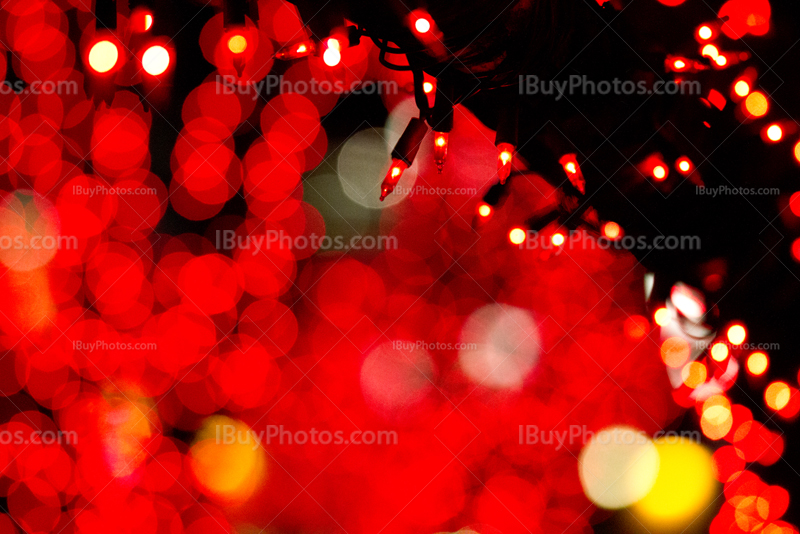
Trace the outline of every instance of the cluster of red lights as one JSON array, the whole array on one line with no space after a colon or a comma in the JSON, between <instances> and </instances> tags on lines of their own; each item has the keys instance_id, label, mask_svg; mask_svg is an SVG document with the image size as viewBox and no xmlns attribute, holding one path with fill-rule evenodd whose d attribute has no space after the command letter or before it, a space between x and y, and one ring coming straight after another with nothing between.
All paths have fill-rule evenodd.
<instances>
[{"instance_id":1,"label":"cluster of red lights","mask_svg":"<svg viewBox=\"0 0 800 534\"><path fill-rule=\"evenodd\" d=\"M0 216L3 226L21 232L58 224L61 234L78 236L78 248L16 256L4 254L0 283L9 297L0 308L1 341L15 350L0 360L0 393L23 402L0 429L11 434L73 432L78 441L0 445L0 495L8 500L8 514L0 514L0 531L65 532L219 532L254 523L312 531L340 528L352 532L442 531L447 525L487 524L504 532L577 532L589 528L594 508L583 493L575 464L580 443L559 450L542 443L526 446L515 439L520 422L548 429L563 423L595 431L612 424L629 424L651 433L662 429L680 414L674 403L695 408L707 438L727 443L714 453L714 465L726 499L710 532L794 533L797 529L780 520L789 505L788 493L745 469L748 463L774 464L784 451L785 441L725 395L740 360L758 385L770 367L767 353L738 351L748 334L743 325L732 323L701 359L691 360L687 342L670 336L661 343L662 363L680 373L682 383L674 392L644 338L654 333L647 317L629 314L606 298L634 309L641 275L632 256L600 250L575 251L546 261L503 244L523 244L529 235L521 226L502 232L527 212L523 203L500 211L482 201L476 209L485 233L476 238L440 199L410 198L392 213L399 249L378 252L364 263L348 257L315 256L315 248L238 249L220 253L219 232L250 237L275 232L294 238L326 234L321 213L303 199L302 173L318 167L329 145L320 119L335 107L338 95L280 95L260 109L248 94L227 94L211 76L183 102L180 137L172 151L169 190L149 169L151 116L132 93L120 90L110 104L94 108L86 95L0 96L4 157L0 170L8 175ZM208 417L222 411L250 426L303 422L307 427L386 428L402 435L397 447L321 447L279 444L268 448L267 482L247 495L258 507L225 500L202 458L200 436L190 445L173 435L198 432ZM203 54L222 74L235 73L242 82L268 74L273 58L310 60L289 66L286 80L329 80L331 76L362 77L368 70L369 56L346 55L345 39L312 40L288 4L269 1L261 27L224 28L220 14L207 23L200 40ZM468 379L450 350L411 351L387 347L386 340L454 339L476 311L500 305L538 319L543 349L534 372L517 391L500 393ZM78 77L69 58L66 17L56 2L41 0L50 19L42 30L20 0L2 5L9 15L3 41L34 67L21 70L26 81L49 76ZM152 77L165 74L175 58L165 43L143 46L140 57L119 40L87 30L86 64L99 76L120 71L131 54ZM213 219L237 193L246 200L247 213L214 218L204 234L159 235L154 232L169 206L193 222ZM777 380L763 389L766 405L787 420L800 413L800 390ZM752 117L765 116L769 101L740 79L732 88ZM262 135L239 159L233 139L248 120L258 124ZM497 177L504 183L514 167L515 146L497 144ZM560 161L567 178L583 194L586 186L576 155L567 153ZM428 15L415 13L409 23L421 39L435 38L438 30ZM449 134L434 134L433 160L440 171L448 157ZM670 166L656 156L643 167L652 180L666 181ZM430 227L454 237L445 249L417 237ZM130 27L146 34L153 25L152 14L141 12L131 16ZM522 198L540 197L547 184L515 183ZM619 223L604 220L599 229L611 241L625 234ZM386 179L393 188L409 165L395 160ZM673 168L685 177L695 171L693 161L681 156ZM654 323L667 328L672 313L665 307L654 312ZM566 243L566 231L556 226L549 237L556 248ZM104 342L95 353L75 345L75 341ZM719 29L703 25L697 38L711 40ZM455 256L466 272L447 274ZM719 389L701 398L696 394L711 382ZM108 188L146 193L119 197ZM780 136L771 125L764 135L778 143ZM226 475L241 464L222 463ZM87 197L80 190L106 191Z\"/></svg>"}]
</instances>

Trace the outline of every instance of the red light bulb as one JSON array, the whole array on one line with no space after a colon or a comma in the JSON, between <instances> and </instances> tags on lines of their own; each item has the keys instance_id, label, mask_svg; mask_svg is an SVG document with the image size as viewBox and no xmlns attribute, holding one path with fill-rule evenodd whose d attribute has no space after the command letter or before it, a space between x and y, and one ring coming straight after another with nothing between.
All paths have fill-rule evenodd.
<instances>
[{"instance_id":1,"label":"red light bulb","mask_svg":"<svg viewBox=\"0 0 800 534\"><path fill-rule=\"evenodd\" d=\"M380 200L383 201L388 195L392 193L404 172L409 166L402 160L396 158L392 160L392 164L382 184Z\"/></svg>"},{"instance_id":2,"label":"red light bulb","mask_svg":"<svg viewBox=\"0 0 800 534\"><path fill-rule=\"evenodd\" d=\"M449 140L449 134L445 132L434 132L434 159L439 173L442 173L445 162L447 157Z\"/></svg>"},{"instance_id":3,"label":"red light bulb","mask_svg":"<svg viewBox=\"0 0 800 534\"><path fill-rule=\"evenodd\" d=\"M492 208L489 204L485 203L479 203L477 210L478 215L482 218L485 219L491 216L493 212Z\"/></svg>"},{"instance_id":4,"label":"red light bulb","mask_svg":"<svg viewBox=\"0 0 800 534\"><path fill-rule=\"evenodd\" d=\"M276 54L276 58L282 60L292 60L306 57L312 54L316 51L316 46L313 41L308 40L295 43L281 48Z\"/></svg>"},{"instance_id":5,"label":"red light bulb","mask_svg":"<svg viewBox=\"0 0 800 534\"><path fill-rule=\"evenodd\" d=\"M511 143L501 143L497 145L498 153L498 174L501 184L504 184L510 175L511 172L515 148Z\"/></svg>"}]
</instances>

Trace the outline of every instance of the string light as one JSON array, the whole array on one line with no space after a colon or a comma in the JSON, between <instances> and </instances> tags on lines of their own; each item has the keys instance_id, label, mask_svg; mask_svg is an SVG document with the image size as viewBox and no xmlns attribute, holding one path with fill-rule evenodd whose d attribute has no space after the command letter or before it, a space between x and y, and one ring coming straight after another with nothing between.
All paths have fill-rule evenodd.
<instances>
[{"instance_id":1,"label":"string light","mask_svg":"<svg viewBox=\"0 0 800 534\"><path fill-rule=\"evenodd\" d=\"M497 146L498 154L498 176L501 184L504 184L510 175L512 168L513 159L515 150L515 147L509 143L501 143Z\"/></svg>"},{"instance_id":2,"label":"string light","mask_svg":"<svg viewBox=\"0 0 800 534\"><path fill-rule=\"evenodd\" d=\"M667 308L661 307L655 311L654 316L654 321L658 326L663 327L670 323L670 314Z\"/></svg>"},{"instance_id":3,"label":"string light","mask_svg":"<svg viewBox=\"0 0 800 534\"><path fill-rule=\"evenodd\" d=\"M783 136L783 130L781 126L777 124L773 124L766 127L765 131L765 135L768 140L772 142L778 142L782 140Z\"/></svg>"},{"instance_id":4,"label":"string light","mask_svg":"<svg viewBox=\"0 0 800 534\"><path fill-rule=\"evenodd\" d=\"M741 345L745 341L747 334L746 330L743 325L736 324L729 327L727 334L728 341L734 345Z\"/></svg>"},{"instance_id":5,"label":"string light","mask_svg":"<svg viewBox=\"0 0 800 534\"><path fill-rule=\"evenodd\" d=\"M276 58L282 60L294 60L309 56L316 52L316 46L314 42L310 40L306 40L289 45L282 48L276 53Z\"/></svg>"},{"instance_id":6,"label":"string light","mask_svg":"<svg viewBox=\"0 0 800 534\"><path fill-rule=\"evenodd\" d=\"M750 92L750 84L745 80L738 80L734 86L734 91L736 95L743 98L747 96Z\"/></svg>"},{"instance_id":7,"label":"string light","mask_svg":"<svg viewBox=\"0 0 800 534\"><path fill-rule=\"evenodd\" d=\"M711 348L710 353L713 360L718 362L722 362L727 358L729 354L729 350L727 346L723 343L715 343Z\"/></svg>"},{"instance_id":8,"label":"string light","mask_svg":"<svg viewBox=\"0 0 800 534\"><path fill-rule=\"evenodd\" d=\"M762 117L767 114L769 107L769 103L765 95L758 91L756 91L749 94L746 99L744 104L747 114L752 118Z\"/></svg>"},{"instance_id":9,"label":"string light","mask_svg":"<svg viewBox=\"0 0 800 534\"><path fill-rule=\"evenodd\" d=\"M248 46L247 40L242 34L237 34L232 36L228 39L227 44L229 51L237 55L241 54L245 52Z\"/></svg>"},{"instance_id":10,"label":"string light","mask_svg":"<svg viewBox=\"0 0 800 534\"><path fill-rule=\"evenodd\" d=\"M89 65L95 72L103 74L112 70L117 64L119 57L119 49L115 44L108 40L102 40L94 44L91 48L88 57Z\"/></svg>"},{"instance_id":11,"label":"string light","mask_svg":"<svg viewBox=\"0 0 800 534\"><path fill-rule=\"evenodd\" d=\"M654 179L658 181L662 181L666 179L667 175L667 168L663 165L655 165L652 170L652 175Z\"/></svg>"},{"instance_id":12,"label":"string light","mask_svg":"<svg viewBox=\"0 0 800 534\"><path fill-rule=\"evenodd\" d=\"M619 238L622 232L620 226L615 222L610 221L603 224L603 235L607 238L613 240Z\"/></svg>"},{"instance_id":13,"label":"string light","mask_svg":"<svg viewBox=\"0 0 800 534\"><path fill-rule=\"evenodd\" d=\"M170 52L164 47L159 45L155 45L148 48L142 56L142 67L147 73L153 76L158 76L166 72L170 64Z\"/></svg>"},{"instance_id":14,"label":"string light","mask_svg":"<svg viewBox=\"0 0 800 534\"><path fill-rule=\"evenodd\" d=\"M493 214L493 208L489 204L485 203L480 203L477 208L477 212L479 216L485 219L489 217Z\"/></svg>"},{"instance_id":15,"label":"string light","mask_svg":"<svg viewBox=\"0 0 800 534\"><path fill-rule=\"evenodd\" d=\"M445 162L447 157L449 140L449 134L445 132L435 132L434 141L434 159L439 173L442 173Z\"/></svg>"},{"instance_id":16,"label":"string light","mask_svg":"<svg viewBox=\"0 0 800 534\"><path fill-rule=\"evenodd\" d=\"M562 156L559 160L559 162L568 178L570 182L581 194L585 194L586 188L585 190L586 183L582 173L575 154L571 153Z\"/></svg>"},{"instance_id":17,"label":"string light","mask_svg":"<svg viewBox=\"0 0 800 534\"><path fill-rule=\"evenodd\" d=\"M509 233L508 237L510 242L515 245L521 245L526 240L527 234L524 229L518 227L514 227Z\"/></svg>"},{"instance_id":18,"label":"string light","mask_svg":"<svg viewBox=\"0 0 800 534\"><path fill-rule=\"evenodd\" d=\"M689 174L693 170L693 165L691 161L688 157L683 156L676 161L676 169L684 176Z\"/></svg>"},{"instance_id":19,"label":"string light","mask_svg":"<svg viewBox=\"0 0 800 534\"><path fill-rule=\"evenodd\" d=\"M760 376L764 374L768 368L769 364L768 356L762 352L754 352L747 359L746 365L749 373L754 376Z\"/></svg>"},{"instance_id":20,"label":"string light","mask_svg":"<svg viewBox=\"0 0 800 534\"><path fill-rule=\"evenodd\" d=\"M392 164L383 182L380 199L382 202L390 194L393 192L404 172L409 167L406 163L399 159L393 159Z\"/></svg>"},{"instance_id":21,"label":"string light","mask_svg":"<svg viewBox=\"0 0 800 534\"><path fill-rule=\"evenodd\" d=\"M711 28L706 25L704 25L699 28L698 32L698 36L699 36L701 40L709 40L713 36L713 32Z\"/></svg>"},{"instance_id":22,"label":"string light","mask_svg":"<svg viewBox=\"0 0 800 534\"><path fill-rule=\"evenodd\" d=\"M415 31L421 34L425 34L431 30L431 24L429 20L425 17L421 17L416 19L414 23L414 27Z\"/></svg>"},{"instance_id":23,"label":"string light","mask_svg":"<svg viewBox=\"0 0 800 534\"><path fill-rule=\"evenodd\" d=\"M335 38L328 38L325 42L325 49L323 53L323 62L330 67L336 67L340 63L342 58L341 53L341 44L339 40Z\"/></svg>"}]
</instances>

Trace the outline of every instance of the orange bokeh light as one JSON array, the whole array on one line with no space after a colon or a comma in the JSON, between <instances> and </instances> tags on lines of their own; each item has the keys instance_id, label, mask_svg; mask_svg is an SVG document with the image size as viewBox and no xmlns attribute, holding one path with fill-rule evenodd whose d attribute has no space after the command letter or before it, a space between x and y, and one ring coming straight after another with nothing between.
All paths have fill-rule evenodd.
<instances>
[{"instance_id":1,"label":"orange bokeh light","mask_svg":"<svg viewBox=\"0 0 800 534\"><path fill-rule=\"evenodd\" d=\"M237 34L229 38L227 44L228 48L232 53L237 55L243 53L247 49L248 45L247 39L243 35Z\"/></svg>"},{"instance_id":2,"label":"orange bokeh light","mask_svg":"<svg viewBox=\"0 0 800 534\"><path fill-rule=\"evenodd\" d=\"M704 364L696 361L687 363L682 369L681 374L683 383L688 387L694 389L703 384L707 378L707 369Z\"/></svg>"},{"instance_id":3,"label":"orange bokeh light","mask_svg":"<svg viewBox=\"0 0 800 534\"><path fill-rule=\"evenodd\" d=\"M763 93L757 91L749 94L745 101L745 109L750 117L761 117L767 114L769 107L769 103L766 97Z\"/></svg>"},{"instance_id":4,"label":"orange bokeh light","mask_svg":"<svg viewBox=\"0 0 800 534\"><path fill-rule=\"evenodd\" d=\"M785 382L777 381L770 384L766 389L764 395L765 401L768 407L776 411L780 410L787 406L791 398L791 389Z\"/></svg>"},{"instance_id":5,"label":"orange bokeh light","mask_svg":"<svg viewBox=\"0 0 800 534\"><path fill-rule=\"evenodd\" d=\"M661 346L661 356L663 361L668 367L675 368L680 368L687 362L691 354L691 350L688 342L682 338L675 336L665 339Z\"/></svg>"},{"instance_id":6,"label":"orange bokeh light","mask_svg":"<svg viewBox=\"0 0 800 534\"><path fill-rule=\"evenodd\" d=\"M616 222L610 221L605 223L603 227L603 233L606 238L611 239L617 239L621 234L621 228Z\"/></svg>"}]
</instances>

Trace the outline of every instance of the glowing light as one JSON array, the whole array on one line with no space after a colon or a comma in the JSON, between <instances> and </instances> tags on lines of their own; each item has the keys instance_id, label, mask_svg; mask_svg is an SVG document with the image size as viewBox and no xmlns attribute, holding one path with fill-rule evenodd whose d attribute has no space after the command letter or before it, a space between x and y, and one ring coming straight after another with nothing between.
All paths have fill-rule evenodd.
<instances>
[{"instance_id":1,"label":"glowing light","mask_svg":"<svg viewBox=\"0 0 800 534\"><path fill-rule=\"evenodd\" d=\"M515 148L514 146L508 143L501 143L497 145L498 153L498 174L501 184L504 184L510 175Z\"/></svg>"},{"instance_id":2,"label":"glowing light","mask_svg":"<svg viewBox=\"0 0 800 534\"><path fill-rule=\"evenodd\" d=\"M746 366L749 373L754 376L760 376L764 374L768 368L769 364L769 358L764 352L755 352L747 358Z\"/></svg>"},{"instance_id":3,"label":"glowing light","mask_svg":"<svg viewBox=\"0 0 800 534\"><path fill-rule=\"evenodd\" d=\"M690 524L711 502L715 496L716 490L712 457L708 450L701 445L685 438L663 438L655 441L659 462L659 468L657 477L651 491L633 509L638 519L651 528L657 526L661 528L669 527L682 529Z\"/></svg>"},{"instance_id":4,"label":"glowing light","mask_svg":"<svg viewBox=\"0 0 800 534\"><path fill-rule=\"evenodd\" d=\"M299 54L305 53L308 51L308 47L304 44L301 44L297 47L296 52Z\"/></svg>"},{"instance_id":5,"label":"glowing light","mask_svg":"<svg viewBox=\"0 0 800 534\"><path fill-rule=\"evenodd\" d=\"M791 388L786 383L779 381L770 384L765 391L764 396L767 406L776 411L780 410L787 406L791 398Z\"/></svg>"},{"instance_id":6,"label":"glowing light","mask_svg":"<svg viewBox=\"0 0 800 534\"><path fill-rule=\"evenodd\" d=\"M562 233L558 232L554 233L551 237L551 241L553 245L558 247L563 245L565 241L565 237Z\"/></svg>"},{"instance_id":7,"label":"glowing light","mask_svg":"<svg viewBox=\"0 0 800 534\"><path fill-rule=\"evenodd\" d=\"M711 348L710 352L712 359L718 362L722 362L727 358L729 354L729 350L726 344L722 343L715 343Z\"/></svg>"},{"instance_id":8,"label":"glowing light","mask_svg":"<svg viewBox=\"0 0 800 534\"><path fill-rule=\"evenodd\" d=\"M403 161L399 159L393 159L392 164L382 184L382 187L380 200L383 201L388 195L392 193L404 172L409 166Z\"/></svg>"},{"instance_id":9,"label":"glowing light","mask_svg":"<svg viewBox=\"0 0 800 534\"><path fill-rule=\"evenodd\" d=\"M116 66L119 56L119 50L115 44L107 40L96 42L91 49L88 58L89 64L93 70L99 73L105 73L111 70Z\"/></svg>"},{"instance_id":10,"label":"glowing light","mask_svg":"<svg viewBox=\"0 0 800 534\"><path fill-rule=\"evenodd\" d=\"M153 23L153 16L150 14L146 14L144 18L144 30L147 31L152 27Z\"/></svg>"},{"instance_id":11,"label":"glowing light","mask_svg":"<svg viewBox=\"0 0 800 534\"><path fill-rule=\"evenodd\" d=\"M432 26L430 21L423 17L419 17L421 18L417 18L414 24L414 28L419 34L424 34L430 31Z\"/></svg>"},{"instance_id":12,"label":"glowing light","mask_svg":"<svg viewBox=\"0 0 800 534\"><path fill-rule=\"evenodd\" d=\"M661 346L661 356L663 361L668 367L675 368L681 368L688 360L691 354L691 350L687 341L680 337L675 336L665 339Z\"/></svg>"},{"instance_id":13,"label":"glowing light","mask_svg":"<svg viewBox=\"0 0 800 534\"><path fill-rule=\"evenodd\" d=\"M730 342L734 345L738 345L742 344L745 340L747 335L746 329L742 325L736 324L729 327L727 333L727 337Z\"/></svg>"},{"instance_id":14,"label":"glowing light","mask_svg":"<svg viewBox=\"0 0 800 534\"><path fill-rule=\"evenodd\" d=\"M702 410L702 414L700 422L703 433L711 440L717 440L721 439L730 432L733 424L733 420L730 402L723 395L715 395L706 400L703 404Z\"/></svg>"},{"instance_id":15,"label":"glowing light","mask_svg":"<svg viewBox=\"0 0 800 534\"><path fill-rule=\"evenodd\" d=\"M539 360L541 341L536 323L528 310L503 304L491 304L482 307L471 314L463 325L459 339L463 347L470 347L458 351L458 365L468 379L484 388L517 390L521 388Z\"/></svg>"},{"instance_id":16,"label":"glowing light","mask_svg":"<svg viewBox=\"0 0 800 534\"><path fill-rule=\"evenodd\" d=\"M711 44L707 44L702 48L701 55L704 57L708 57L715 61L719 55L719 50L715 45Z\"/></svg>"},{"instance_id":17,"label":"glowing light","mask_svg":"<svg viewBox=\"0 0 800 534\"><path fill-rule=\"evenodd\" d=\"M218 500L229 503L240 503L247 500L263 481L266 470L266 460L264 451L261 446L254 447L255 438L251 429L242 422L223 416L212 416L204 421L190 450L190 464L192 472L204 493ZM217 439L218 434L223 439Z\"/></svg>"},{"instance_id":18,"label":"glowing light","mask_svg":"<svg viewBox=\"0 0 800 534\"><path fill-rule=\"evenodd\" d=\"M170 62L170 54L168 50L162 46L158 45L154 45L146 50L142 58L142 66L147 73L153 76L157 76L162 74L169 68Z\"/></svg>"},{"instance_id":19,"label":"glowing light","mask_svg":"<svg viewBox=\"0 0 800 534\"><path fill-rule=\"evenodd\" d=\"M323 60L326 65L330 67L334 67L338 65L341 61L341 53L338 49L334 48L327 48L323 54Z\"/></svg>"},{"instance_id":20,"label":"glowing light","mask_svg":"<svg viewBox=\"0 0 800 534\"><path fill-rule=\"evenodd\" d=\"M795 144L794 149L794 156L796 161L799 162L800 162L800 142L799 142Z\"/></svg>"},{"instance_id":21,"label":"glowing light","mask_svg":"<svg viewBox=\"0 0 800 534\"><path fill-rule=\"evenodd\" d=\"M796 217L800 217L800 191L799 191L792 194L790 198L789 203L790 210Z\"/></svg>"},{"instance_id":22,"label":"glowing light","mask_svg":"<svg viewBox=\"0 0 800 534\"><path fill-rule=\"evenodd\" d=\"M603 233L606 238L614 240L618 238L621 234L621 227L615 222L609 221L604 224L603 229Z\"/></svg>"},{"instance_id":23,"label":"glowing light","mask_svg":"<svg viewBox=\"0 0 800 534\"><path fill-rule=\"evenodd\" d=\"M424 82L423 85L423 91L427 94L431 93L433 91L434 87L433 83L429 82Z\"/></svg>"},{"instance_id":24,"label":"glowing light","mask_svg":"<svg viewBox=\"0 0 800 534\"><path fill-rule=\"evenodd\" d=\"M667 308L663 307L656 310L654 314L654 321L658 326L663 327L670 323L670 314Z\"/></svg>"},{"instance_id":25,"label":"glowing light","mask_svg":"<svg viewBox=\"0 0 800 534\"><path fill-rule=\"evenodd\" d=\"M766 131L766 137L771 141L775 142L779 142L783 137L783 131L780 125L774 124L768 127Z\"/></svg>"},{"instance_id":26,"label":"glowing light","mask_svg":"<svg viewBox=\"0 0 800 534\"><path fill-rule=\"evenodd\" d=\"M702 293L690 286L681 282L674 285L670 293L670 300L679 312L688 318L695 320L699 320L706 312L705 300Z\"/></svg>"},{"instance_id":27,"label":"glowing light","mask_svg":"<svg viewBox=\"0 0 800 534\"><path fill-rule=\"evenodd\" d=\"M679 59L675 60L673 65L676 70L680 70L686 68L686 64L683 60Z\"/></svg>"},{"instance_id":28,"label":"glowing light","mask_svg":"<svg viewBox=\"0 0 800 534\"><path fill-rule=\"evenodd\" d=\"M247 49L248 45L247 39L242 35L237 34L229 38L227 45L229 50L234 54L242 54Z\"/></svg>"},{"instance_id":29,"label":"glowing light","mask_svg":"<svg viewBox=\"0 0 800 534\"><path fill-rule=\"evenodd\" d=\"M435 133L434 150L434 159L438 172L441 173L447 157L448 149L448 142L449 134L445 133Z\"/></svg>"},{"instance_id":30,"label":"glowing light","mask_svg":"<svg viewBox=\"0 0 800 534\"><path fill-rule=\"evenodd\" d=\"M644 317L637 314L626 319L624 323L624 332L627 337L633 340L639 340L646 336L649 329L649 321Z\"/></svg>"},{"instance_id":31,"label":"glowing light","mask_svg":"<svg viewBox=\"0 0 800 534\"><path fill-rule=\"evenodd\" d=\"M791 248L792 255L795 261L800 262L800 238L798 238L793 241Z\"/></svg>"},{"instance_id":32,"label":"glowing light","mask_svg":"<svg viewBox=\"0 0 800 534\"><path fill-rule=\"evenodd\" d=\"M721 67L726 65L727 63L727 59L724 55L720 55L715 58L715 63L719 66Z\"/></svg>"},{"instance_id":33,"label":"glowing light","mask_svg":"<svg viewBox=\"0 0 800 534\"><path fill-rule=\"evenodd\" d=\"M686 174L690 172L692 168L692 164L690 160L685 157L681 157L677 162L677 167L680 173Z\"/></svg>"},{"instance_id":34,"label":"glowing light","mask_svg":"<svg viewBox=\"0 0 800 534\"><path fill-rule=\"evenodd\" d=\"M614 426L601 430L581 451L578 462L581 485L587 497L599 507L607 509L620 509L638 502L650 493L656 483L659 472L659 454L655 445L643 432L629 426Z\"/></svg>"},{"instance_id":35,"label":"glowing light","mask_svg":"<svg viewBox=\"0 0 800 534\"><path fill-rule=\"evenodd\" d=\"M703 384L707 378L707 367L702 363L695 361L687 363L682 369L681 374L683 383L688 387L694 389Z\"/></svg>"},{"instance_id":36,"label":"glowing light","mask_svg":"<svg viewBox=\"0 0 800 534\"><path fill-rule=\"evenodd\" d=\"M485 218L490 216L491 215L493 211L492 207L488 204L484 203L480 203L478 207L478 213L480 216Z\"/></svg>"},{"instance_id":37,"label":"glowing light","mask_svg":"<svg viewBox=\"0 0 800 534\"><path fill-rule=\"evenodd\" d=\"M698 36L703 40L707 40L711 38L713 34L713 33L710 27L703 25L698 31Z\"/></svg>"},{"instance_id":38,"label":"glowing light","mask_svg":"<svg viewBox=\"0 0 800 534\"><path fill-rule=\"evenodd\" d=\"M738 80L734 86L734 90L735 94L741 97L746 97L750 92L750 84L745 80Z\"/></svg>"},{"instance_id":39,"label":"glowing light","mask_svg":"<svg viewBox=\"0 0 800 534\"><path fill-rule=\"evenodd\" d=\"M745 108L748 114L752 117L761 117L767 114L769 108L769 104L767 98L763 93L757 91L749 94L745 101Z\"/></svg>"},{"instance_id":40,"label":"glowing light","mask_svg":"<svg viewBox=\"0 0 800 534\"><path fill-rule=\"evenodd\" d=\"M653 168L652 173L653 177L658 181L661 181L665 179L667 175L667 169L662 165L658 165Z\"/></svg>"},{"instance_id":41,"label":"glowing light","mask_svg":"<svg viewBox=\"0 0 800 534\"><path fill-rule=\"evenodd\" d=\"M526 241L527 233L521 228L516 227L512 229L509 233L509 241L515 245L519 245Z\"/></svg>"}]
</instances>

